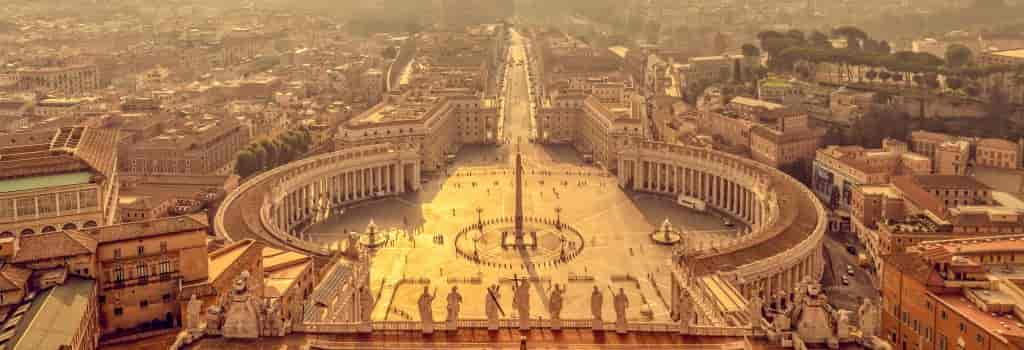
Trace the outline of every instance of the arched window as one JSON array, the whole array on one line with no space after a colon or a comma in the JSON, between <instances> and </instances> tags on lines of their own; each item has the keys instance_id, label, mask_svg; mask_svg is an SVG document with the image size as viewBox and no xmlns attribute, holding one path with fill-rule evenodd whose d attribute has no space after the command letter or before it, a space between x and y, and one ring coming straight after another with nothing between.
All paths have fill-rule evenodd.
<instances>
[{"instance_id":1,"label":"arched window","mask_svg":"<svg viewBox=\"0 0 1024 350\"><path fill-rule=\"evenodd\" d=\"M62 229L65 230L73 230L77 229L77 225L73 223L68 223L64 225L63 225Z\"/></svg>"},{"instance_id":2,"label":"arched window","mask_svg":"<svg viewBox=\"0 0 1024 350\"><path fill-rule=\"evenodd\" d=\"M56 228L52 226L45 226L42 230L41 232L44 233L52 232L56 231Z\"/></svg>"},{"instance_id":3,"label":"arched window","mask_svg":"<svg viewBox=\"0 0 1024 350\"><path fill-rule=\"evenodd\" d=\"M35 234L35 232L33 229L29 228L22 230L21 233L22 236Z\"/></svg>"},{"instance_id":4,"label":"arched window","mask_svg":"<svg viewBox=\"0 0 1024 350\"><path fill-rule=\"evenodd\" d=\"M83 224L83 228L89 228L98 226L96 222L91 220Z\"/></svg>"}]
</instances>

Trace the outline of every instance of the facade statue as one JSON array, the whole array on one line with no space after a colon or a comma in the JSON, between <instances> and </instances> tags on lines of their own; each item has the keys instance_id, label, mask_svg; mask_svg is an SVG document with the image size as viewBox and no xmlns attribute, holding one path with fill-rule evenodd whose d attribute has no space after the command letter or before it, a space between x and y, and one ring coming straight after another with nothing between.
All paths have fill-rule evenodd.
<instances>
[{"instance_id":1,"label":"facade statue","mask_svg":"<svg viewBox=\"0 0 1024 350\"><path fill-rule=\"evenodd\" d=\"M360 287L359 299L361 311L361 321L366 322L371 321L372 312L374 308L375 303L374 298L371 291L369 287L365 286Z\"/></svg>"},{"instance_id":2,"label":"facade statue","mask_svg":"<svg viewBox=\"0 0 1024 350\"><path fill-rule=\"evenodd\" d=\"M869 338L877 336L880 323L880 315L878 307L872 302L870 298L864 298L858 309L859 327L864 338Z\"/></svg>"},{"instance_id":3,"label":"facade statue","mask_svg":"<svg viewBox=\"0 0 1024 350\"><path fill-rule=\"evenodd\" d=\"M525 279L517 282L513 297L513 302L516 306L520 322L520 329L529 329L530 309L530 299L529 290L530 288L529 281Z\"/></svg>"},{"instance_id":4,"label":"facade statue","mask_svg":"<svg viewBox=\"0 0 1024 350\"><path fill-rule=\"evenodd\" d=\"M550 315L552 320L559 320L563 305L563 296L567 287L555 284L552 289L549 299L549 309Z\"/></svg>"},{"instance_id":5,"label":"facade statue","mask_svg":"<svg viewBox=\"0 0 1024 350\"><path fill-rule=\"evenodd\" d=\"M436 293L432 295L429 291L428 286L424 286L423 292L418 299L418 305L422 326L423 333L433 333L434 327L434 323L432 311L432 303L436 295Z\"/></svg>"},{"instance_id":6,"label":"facade statue","mask_svg":"<svg viewBox=\"0 0 1024 350\"><path fill-rule=\"evenodd\" d=\"M202 302L196 298L196 294L192 294L186 307L187 313L186 326L186 330L192 331L193 330L198 330L201 328L202 318Z\"/></svg>"},{"instance_id":7,"label":"facade statue","mask_svg":"<svg viewBox=\"0 0 1024 350\"><path fill-rule=\"evenodd\" d=\"M453 286L450 292L447 296L447 322L451 325L457 321L460 312L461 304L463 300L462 296L457 292L457 286Z\"/></svg>"},{"instance_id":8,"label":"facade statue","mask_svg":"<svg viewBox=\"0 0 1024 350\"><path fill-rule=\"evenodd\" d=\"M267 304L265 322L265 328L264 335L275 336L284 336L287 332L285 322L281 308L279 299L274 299Z\"/></svg>"},{"instance_id":9,"label":"facade statue","mask_svg":"<svg viewBox=\"0 0 1024 350\"><path fill-rule=\"evenodd\" d=\"M251 293L249 286L249 281L250 275L248 271L244 271L234 280L233 289L228 298L228 303L227 312L224 318L224 323L222 330L223 335L228 338L242 338L251 339L260 337L260 312L261 308L257 299Z\"/></svg>"},{"instance_id":10,"label":"facade statue","mask_svg":"<svg viewBox=\"0 0 1024 350\"><path fill-rule=\"evenodd\" d=\"M623 288L620 288L619 293L614 295L614 306L616 314L616 333L625 333L627 324L626 315L626 310L629 306L629 302L628 298L625 293Z\"/></svg>"},{"instance_id":11,"label":"facade statue","mask_svg":"<svg viewBox=\"0 0 1024 350\"><path fill-rule=\"evenodd\" d=\"M222 333L221 331L223 319L222 314L222 309L218 306L211 306L207 308L206 312L203 317L203 321L205 322L206 334L219 335Z\"/></svg>"},{"instance_id":12,"label":"facade statue","mask_svg":"<svg viewBox=\"0 0 1024 350\"><path fill-rule=\"evenodd\" d=\"M759 295L754 295L748 302L747 306L748 308L748 317L752 327L757 328L761 327L763 316L762 310L763 308L763 302Z\"/></svg>"},{"instance_id":13,"label":"facade statue","mask_svg":"<svg viewBox=\"0 0 1024 350\"><path fill-rule=\"evenodd\" d=\"M599 321L603 320L603 295L600 289L595 285L592 292L591 299L591 310L592 316L594 320Z\"/></svg>"},{"instance_id":14,"label":"facade statue","mask_svg":"<svg viewBox=\"0 0 1024 350\"><path fill-rule=\"evenodd\" d=\"M500 298L500 291L498 285L493 285L487 288L487 294L485 297L485 311L488 321L488 330L498 330L499 326L499 313L504 314L499 302Z\"/></svg>"}]
</instances>

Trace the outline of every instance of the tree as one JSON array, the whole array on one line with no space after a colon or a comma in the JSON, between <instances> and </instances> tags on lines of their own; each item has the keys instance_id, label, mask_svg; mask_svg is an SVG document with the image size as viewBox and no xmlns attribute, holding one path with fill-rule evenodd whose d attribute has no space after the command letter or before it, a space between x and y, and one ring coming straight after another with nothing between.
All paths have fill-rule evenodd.
<instances>
[{"instance_id":1,"label":"tree","mask_svg":"<svg viewBox=\"0 0 1024 350\"><path fill-rule=\"evenodd\" d=\"M256 173L260 168L258 161L253 153L249 149L244 149L237 154L235 168L237 174L242 178L246 178Z\"/></svg>"},{"instance_id":2,"label":"tree","mask_svg":"<svg viewBox=\"0 0 1024 350\"><path fill-rule=\"evenodd\" d=\"M398 51L396 47L394 46L389 46L382 51L381 56L386 59L394 59L398 56Z\"/></svg>"},{"instance_id":3,"label":"tree","mask_svg":"<svg viewBox=\"0 0 1024 350\"><path fill-rule=\"evenodd\" d=\"M969 63L972 57L972 51L964 45L956 44L948 46L945 55L948 66L956 68L965 66Z\"/></svg>"},{"instance_id":4,"label":"tree","mask_svg":"<svg viewBox=\"0 0 1024 350\"><path fill-rule=\"evenodd\" d=\"M879 53L890 54L892 51L891 45L885 40L883 40L879 42L878 47L878 51Z\"/></svg>"},{"instance_id":5,"label":"tree","mask_svg":"<svg viewBox=\"0 0 1024 350\"><path fill-rule=\"evenodd\" d=\"M756 57L760 56L760 49L757 47L753 45L748 43L749 44L743 44L741 48L743 56L748 57Z\"/></svg>"},{"instance_id":6,"label":"tree","mask_svg":"<svg viewBox=\"0 0 1024 350\"><path fill-rule=\"evenodd\" d=\"M860 42L869 38L866 32L865 32L859 28L852 26L842 26L835 28L832 32L833 35L842 37L846 39L848 48L857 50L856 49L861 49Z\"/></svg>"},{"instance_id":7,"label":"tree","mask_svg":"<svg viewBox=\"0 0 1024 350\"><path fill-rule=\"evenodd\" d=\"M878 76L878 72L874 70L869 70L869 71L865 73L865 77L869 80L875 80Z\"/></svg>"},{"instance_id":8,"label":"tree","mask_svg":"<svg viewBox=\"0 0 1024 350\"><path fill-rule=\"evenodd\" d=\"M832 47L828 40L829 39L827 35L819 31L815 30L816 31L812 31L807 40L811 47L823 48L827 48Z\"/></svg>"},{"instance_id":9,"label":"tree","mask_svg":"<svg viewBox=\"0 0 1024 350\"><path fill-rule=\"evenodd\" d=\"M945 79L946 85L949 88L954 90L958 90L962 88L964 84L963 80L961 78L957 77L949 77Z\"/></svg>"},{"instance_id":10,"label":"tree","mask_svg":"<svg viewBox=\"0 0 1024 350\"><path fill-rule=\"evenodd\" d=\"M786 37L802 44L806 39L805 38L805 34L801 31L797 29L791 29L786 33Z\"/></svg>"}]
</instances>

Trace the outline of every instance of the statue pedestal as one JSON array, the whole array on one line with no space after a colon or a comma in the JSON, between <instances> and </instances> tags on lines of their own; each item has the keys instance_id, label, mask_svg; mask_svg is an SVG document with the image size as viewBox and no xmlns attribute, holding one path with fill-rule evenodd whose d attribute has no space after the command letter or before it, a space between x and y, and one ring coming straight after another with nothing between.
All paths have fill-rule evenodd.
<instances>
[{"instance_id":1,"label":"statue pedestal","mask_svg":"<svg viewBox=\"0 0 1024 350\"><path fill-rule=\"evenodd\" d=\"M451 331L457 331L458 329L457 322L454 320L450 320L446 321L446 330Z\"/></svg>"},{"instance_id":2,"label":"statue pedestal","mask_svg":"<svg viewBox=\"0 0 1024 350\"><path fill-rule=\"evenodd\" d=\"M520 318L519 323L519 329L522 330L530 330L530 320L531 319L523 317L525 318Z\"/></svg>"},{"instance_id":3,"label":"statue pedestal","mask_svg":"<svg viewBox=\"0 0 1024 350\"><path fill-rule=\"evenodd\" d=\"M621 320L616 322L615 330L617 334L626 334L628 333L628 329L627 324L625 321Z\"/></svg>"},{"instance_id":4,"label":"statue pedestal","mask_svg":"<svg viewBox=\"0 0 1024 350\"><path fill-rule=\"evenodd\" d=\"M368 321L363 321L365 322L361 322L358 326L358 332L361 333L372 333L372 323Z\"/></svg>"},{"instance_id":5,"label":"statue pedestal","mask_svg":"<svg viewBox=\"0 0 1024 350\"><path fill-rule=\"evenodd\" d=\"M490 331L496 331L500 329L500 323L498 319L489 319L487 325L487 329Z\"/></svg>"},{"instance_id":6,"label":"statue pedestal","mask_svg":"<svg viewBox=\"0 0 1024 350\"><path fill-rule=\"evenodd\" d=\"M551 330L561 330L562 324L562 320L558 319L551 319L549 324Z\"/></svg>"},{"instance_id":7,"label":"statue pedestal","mask_svg":"<svg viewBox=\"0 0 1024 350\"><path fill-rule=\"evenodd\" d=\"M425 334L433 334L434 332L434 327L435 329L433 322L423 322L422 325L422 333Z\"/></svg>"},{"instance_id":8,"label":"statue pedestal","mask_svg":"<svg viewBox=\"0 0 1024 350\"><path fill-rule=\"evenodd\" d=\"M591 325L593 331L603 331L604 326L603 321L604 320L597 319L593 319Z\"/></svg>"}]
</instances>

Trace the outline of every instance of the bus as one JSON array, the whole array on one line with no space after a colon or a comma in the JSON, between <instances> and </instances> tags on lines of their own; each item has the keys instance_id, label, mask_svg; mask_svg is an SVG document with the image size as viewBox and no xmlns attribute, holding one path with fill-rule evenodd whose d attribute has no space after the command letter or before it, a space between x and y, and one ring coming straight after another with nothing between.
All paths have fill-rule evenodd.
<instances>
[{"instance_id":1,"label":"bus","mask_svg":"<svg viewBox=\"0 0 1024 350\"><path fill-rule=\"evenodd\" d=\"M677 199L677 204L681 206L701 212L705 211L706 207L705 202L699 199L681 194Z\"/></svg>"}]
</instances>

